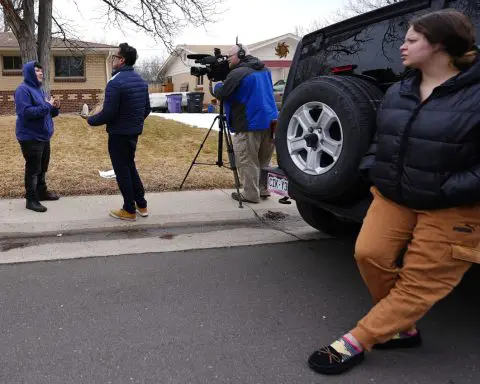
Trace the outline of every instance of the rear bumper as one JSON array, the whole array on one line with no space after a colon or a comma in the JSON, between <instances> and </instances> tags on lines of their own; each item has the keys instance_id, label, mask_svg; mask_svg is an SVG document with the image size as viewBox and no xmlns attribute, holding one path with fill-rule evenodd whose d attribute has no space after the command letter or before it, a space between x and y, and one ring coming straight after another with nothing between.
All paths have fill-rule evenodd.
<instances>
[{"instance_id":1,"label":"rear bumper","mask_svg":"<svg viewBox=\"0 0 480 384\"><path fill-rule=\"evenodd\" d=\"M289 179L288 190L289 197L295 200L306 202L314 205L344 219L359 223L362 223L372 200L370 196L361 200L348 202L341 205L337 204L328 203L319 199L317 196L307 194L303 191ZM269 172L288 178L284 171L278 167L270 167L266 169Z\"/></svg>"}]
</instances>

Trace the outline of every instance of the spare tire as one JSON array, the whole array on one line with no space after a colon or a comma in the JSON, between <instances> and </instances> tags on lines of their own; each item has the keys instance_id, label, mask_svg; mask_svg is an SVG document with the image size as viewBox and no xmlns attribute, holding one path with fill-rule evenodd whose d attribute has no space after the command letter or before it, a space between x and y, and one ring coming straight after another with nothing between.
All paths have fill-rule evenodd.
<instances>
[{"instance_id":1,"label":"spare tire","mask_svg":"<svg viewBox=\"0 0 480 384\"><path fill-rule=\"evenodd\" d=\"M276 133L276 146L277 156L286 174L293 183L307 194L314 195L326 200L337 199L352 193L359 183L359 163L368 148L375 129L375 105L372 101L372 97L377 98L381 91L373 85L365 87L365 80L359 80L354 77L326 76L310 80L300 85L289 94L282 108Z\"/></svg>"}]
</instances>

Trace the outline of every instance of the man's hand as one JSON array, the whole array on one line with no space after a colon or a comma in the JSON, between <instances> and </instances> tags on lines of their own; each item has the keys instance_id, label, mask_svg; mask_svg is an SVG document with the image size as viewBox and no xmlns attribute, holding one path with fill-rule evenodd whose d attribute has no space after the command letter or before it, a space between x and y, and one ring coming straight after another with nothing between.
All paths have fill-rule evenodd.
<instances>
[{"instance_id":1,"label":"man's hand","mask_svg":"<svg viewBox=\"0 0 480 384\"><path fill-rule=\"evenodd\" d=\"M55 100L52 96L48 99L46 99L46 102L52 106L54 106Z\"/></svg>"},{"instance_id":2,"label":"man's hand","mask_svg":"<svg viewBox=\"0 0 480 384\"><path fill-rule=\"evenodd\" d=\"M58 107L59 109L61 104L59 99L54 99L53 104L54 107L58 109Z\"/></svg>"}]
</instances>

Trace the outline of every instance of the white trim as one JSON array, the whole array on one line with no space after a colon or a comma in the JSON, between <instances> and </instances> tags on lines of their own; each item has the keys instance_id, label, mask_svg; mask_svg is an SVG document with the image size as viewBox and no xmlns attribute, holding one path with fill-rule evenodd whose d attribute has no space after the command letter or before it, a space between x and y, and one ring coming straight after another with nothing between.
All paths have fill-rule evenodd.
<instances>
[{"instance_id":1,"label":"white trim","mask_svg":"<svg viewBox=\"0 0 480 384\"><path fill-rule=\"evenodd\" d=\"M283 40L290 38L297 41L298 43L301 39L301 38L291 33L287 33L287 34L270 39L263 42L261 44L257 43L251 44L246 47L248 47L250 51L254 51L269 45L273 43L278 41Z\"/></svg>"},{"instance_id":2,"label":"white trim","mask_svg":"<svg viewBox=\"0 0 480 384\"><path fill-rule=\"evenodd\" d=\"M183 52L185 52L188 54L192 54L196 53L190 50L185 48L185 46L177 46L174 50L174 52L170 53L170 54L166 61L164 62L159 71L159 74L165 73L168 68L176 58L181 58ZM179 51L184 51L182 52Z\"/></svg>"},{"instance_id":3,"label":"white trim","mask_svg":"<svg viewBox=\"0 0 480 384\"><path fill-rule=\"evenodd\" d=\"M109 70L109 64L111 61L112 54L114 53L114 50L110 50L108 53L108 55L105 61L106 78L107 84L110 79L111 73Z\"/></svg>"}]
</instances>

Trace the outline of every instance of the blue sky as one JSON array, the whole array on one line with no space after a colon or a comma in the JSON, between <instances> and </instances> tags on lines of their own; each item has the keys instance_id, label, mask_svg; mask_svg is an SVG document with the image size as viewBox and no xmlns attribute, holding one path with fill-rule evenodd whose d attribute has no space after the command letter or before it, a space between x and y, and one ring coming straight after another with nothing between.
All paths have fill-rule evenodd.
<instances>
[{"instance_id":1,"label":"blue sky","mask_svg":"<svg viewBox=\"0 0 480 384\"><path fill-rule=\"evenodd\" d=\"M225 0L220 8L222 14L217 17L218 21L201 28L188 28L176 38L176 44L234 44L237 34L241 43L249 44L294 31L296 26L309 26L316 20L320 20L329 16L341 7L343 0ZM123 31L110 29L106 31L104 22L97 20L98 14L92 8L99 0L84 0L78 1L80 9L73 8L71 1L54 2L55 9L66 18L70 20L81 39L110 43L127 41L138 48L140 58L161 55L165 55L165 49L147 36L127 30Z\"/></svg>"}]
</instances>

